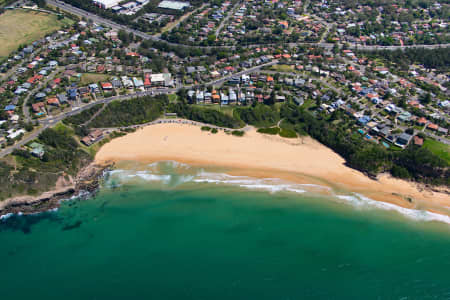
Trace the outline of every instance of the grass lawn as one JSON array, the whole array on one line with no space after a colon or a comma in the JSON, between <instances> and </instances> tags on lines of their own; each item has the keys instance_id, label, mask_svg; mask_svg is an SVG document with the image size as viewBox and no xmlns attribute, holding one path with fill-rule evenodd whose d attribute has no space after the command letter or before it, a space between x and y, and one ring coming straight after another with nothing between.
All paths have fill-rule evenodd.
<instances>
[{"instance_id":1,"label":"grass lawn","mask_svg":"<svg viewBox=\"0 0 450 300\"><path fill-rule=\"evenodd\" d=\"M279 65L278 64L276 65L272 65L271 68L273 71L282 72L292 72L294 71L293 66L287 65L281 65L283 64Z\"/></svg>"},{"instance_id":2,"label":"grass lawn","mask_svg":"<svg viewBox=\"0 0 450 300\"><path fill-rule=\"evenodd\" d=\"M22 10L8 10L0 16L0 58L8 56L12 52L16 50L21 45L27 45L64 26L72 23L73 22L69 19L58 20L56 15L49 14L45 13Z\"/></svg>"},{"instance_id":3,"label":"grass lawn","mask_svg":"<svg viewBox=\"0 0 450 300\"><path fill-rule=\"evenodd\" d=\"M424 142L423 147L427 148L428 149L433 153L438 156L450 163L450 146L430 138L426 138Z\"/></svg>"},{"instance_id":4,"label":"grass lawn","mask_svg":"<svg viewBox=\"0 0 450 300\"><path fill-rule=\"evenodd\" d=\"M177 102L178 96L177 94L169 94L168 97L169 101L172 102Z\"/></svg>"},{"instance_id":5,"label":"grass lawn","mask_svg":"<svg viewBox=\"0 0 450 300\"><path fill-rule=\"evenodd\" d=\"M204 105L198 104L200 105L195 104L194 106L204 109L213 109L221 112L232 117L233 117L233 113L234 107L232 106L221 106L218 104L210 104Z\"/></svg>"},{"instance_id":6,"label":"grass lawn","mask_svg":"<svg viewBox=\"0 0 450 300\"><path fill-rule=\"evenodd\" d=\"M83 85L88 85L88 84L100 82L108 80L109 76L105 74L89 73L83 73L81 77L80 83Z\"/></svg>"}]
</instances>

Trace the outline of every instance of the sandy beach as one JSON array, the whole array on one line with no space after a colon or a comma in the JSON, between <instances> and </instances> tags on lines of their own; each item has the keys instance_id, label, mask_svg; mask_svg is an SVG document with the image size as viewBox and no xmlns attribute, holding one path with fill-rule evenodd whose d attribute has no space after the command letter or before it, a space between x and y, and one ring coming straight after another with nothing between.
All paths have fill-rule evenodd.
<instances>
[{"instance_id":1,"label":"sandy beach","mask_svg":"<svg viewBox=\"0 0 450 300\"><path fill-rule=\"evenodd\" d=\"M152 162L166 160L173 160L198 166L213 166L230 168L228 174L251 176L261 178L278 178L299 183L310 183L324 185L332 187L334 191L355 192L375 200L387 202L409 208L423 209L442 214L450 215L450 194L437 192L426 189L417 184L393 178L387 175L382 175L376 180L371 179L360 172L345 166L345 160L330 149L309 137L294 139L289 139L257 133L254 129L247 131L243 137L237 137L220 131L216 134L203 131L197 126L186 124L169 123L147 126L123 137L118 138L103 146L97 154L95 159L96 163L114 162L131 160L146 162Z\"/></svg>"}]
</instances>

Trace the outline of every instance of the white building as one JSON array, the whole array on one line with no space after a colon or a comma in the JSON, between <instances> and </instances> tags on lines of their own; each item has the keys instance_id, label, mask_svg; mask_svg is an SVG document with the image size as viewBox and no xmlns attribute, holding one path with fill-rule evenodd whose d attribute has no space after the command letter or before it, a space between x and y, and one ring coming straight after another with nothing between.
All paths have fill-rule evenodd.
<instances>
[{"instance_id":1,"label":"white building","mask_svg":"<svg viewBox=\"0 0 450 300\"><path fill-rule=\"evenodd\" d=\"M93 0L94 5L96 5L104 9L108 9L113 7L117 5L122 1L119 0Z\"/></svg>"},{"instance_id":2,"label":"white building","mask_svg":"<svg viewBox=\"0 0 450 300\"><path fill-rule=\"evenodd\" d=\"M182 10L190 6L189 2L174 1L168 0L163 0L160 4L159 2L158 8L168 9L177 10Z\"/></svg>"},{"instance_id":3,"label":"white building","mask_svg":"<svg viewBox=\"0 0 450 300\"><path fill-rule=\"evenodd\" d=\"M151 85L154 86L169 86L173 85L173 81L170 73L160 73L158 74L151 74L150 77Z\"/></svg>"}]
</instances>

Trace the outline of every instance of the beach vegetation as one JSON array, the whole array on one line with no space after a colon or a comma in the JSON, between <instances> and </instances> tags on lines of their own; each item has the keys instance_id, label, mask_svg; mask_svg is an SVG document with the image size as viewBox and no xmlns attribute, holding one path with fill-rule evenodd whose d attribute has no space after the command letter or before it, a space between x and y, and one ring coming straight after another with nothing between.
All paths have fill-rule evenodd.
<instances>
[{"instance_id":1,"label":"beach vegetation","mask_svg":"<svg viewBox=\"0 0 450 300\"><path fill-rule=\"evenodd\" d=\"M212 128L211 133L215 134L219 132L218 131L217 128Z\"/></svg>"},{"instance_id":2,"label":"beach vegetation","mask_svg":"<svg viewBox=\"0 0 450 300\"><path fill-rule=\"evenodd\" d=\"M290 129L282 128L281 129L279 133L280 136L286 138L297 138L297 134L294 130Z\"/></svg>"},{"instance_id":3,"label":"beach vegetation","mask_svg":"<svg viewBox=\"0 0 450 300\"><path fill-rule=\"evenodd\" d=\"M147 96L121 101L113 101L108 105L87 125L91 128L122 127L147 123L155 120L163 114L164 110L168 103L167 95L160 95L152 97Z\"/></svg>"},{"instance_id":4,"label":"beach vegetation","mask_svg":"<svg viewBox=\"0 0 450 300\"><path fill-rule=\"evenodd\" d=\"M177 116L191 120L199 122L206 123L221 127L230 128L239 128L243 125L241 121L228 115L214 109L202 108L193 106L183 103L169 103L167 110L171 112L177 113Z\"/></svg>"},{"instance_id":5,"label":"beach vegetation","mask_svg":"<svg viewBox=\"0 0 450 300\"><path fill-rule=\"evenodd\" d=\"M257 127L268 127L276 125L280 118L279 112L275 109L268 105L258 103L252 106L248 107L242 107L236 108L234 112L234 116L247 124L253 125Z\"/></svg>"},{"instance_id":6,"label":"beach vegetation","mask_svg":"<svg viewBox=\"0 0 450 300\"><path fill-rule=\"evenodd\" d=\"M42 145L45 152L41 158L31 155L28 149L17 149L12 154L12 159L8 161L4 159L0 162L0 200L17 195L24 194L35 195L50 190L55 187L56 182L59 177L75 176L81 168L91 162L92 158L87 152L83 151L81 146L73 137L73 130L63 124L59 124L53 128L46 128L38 137L36 142Z\"/></svg>"},{"instance_id":7,"label":"beach vegetation","mask_svg":"<svg viewBox=\"0 0 450 300\"><path fill-rule=\"evenodd\" d=\"M90 108L85 110L78 114L73 115L68 117L63 120L63 123L67 124L76 125L80 125L85 123L91 119L104 105L105 104L96 104Z\"/></svg>"},{"instance_id":8,"label":"beach vegetation","mask_svg":"<svg viewBox=\"0 0 450 300\"><path fill-rule=\"evenodd\" d=\"M211 127L207 126L202 126L201 129L203 131L211 131Z\"/></svg>"},{"instance_id":9,"label":"beach vegetation","mask_svg":"<svg viewBox=\"0 0 450 300\"><path fill-rule=\"evenodd\" d=\"M234 130L230 133L234 136L236 136L240 137L244 136L245 132L243 131L238 130Z\"/></svg>"},{"instance_id":10,"label":"beach vegetation","mask_svg":"<svg viewBox=\"0 0 450 300\"><path fill-rule=\"evenodd\" d=\"M280 128L278 127L271 127L267 128L268 127L264 128L259 128L257 131L257 132L265 134L276 135L278 135L280 131Z\"/></svg>"}]
</instances>

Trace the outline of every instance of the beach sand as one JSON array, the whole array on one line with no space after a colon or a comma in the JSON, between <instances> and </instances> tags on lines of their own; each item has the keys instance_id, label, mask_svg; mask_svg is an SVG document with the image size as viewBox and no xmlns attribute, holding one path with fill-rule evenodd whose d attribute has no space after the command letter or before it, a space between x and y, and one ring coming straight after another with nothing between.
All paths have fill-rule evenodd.
<instances>
[{"instance_id":1,"label":"beach sand","mask_svg":"<svg viewBox=\"0 0 450 300\"><path fill-rule=\"evenodd\" d=\"M153 162L167 160L173 160L197 166L212 166L229 168L228 174L235 175L251 176L261 178L278 178L298 183L308 183L324 185L332 187L335 192L355 192L375 200L387 202L409 208L423 209L442 214L450 215L450 195L425 189L417 184L393 178L387 175L382 175L376 180L371 179L360 172L346 166L344 159L330 149L309 137L294 139L289 139L257 133L255 129L248 130L243 137L237 137L220 131L216 134L199 130L200 127L188 124L169 123L152 125L139 129L135 132L116 139L103 146L97 154L95 160L98 163L125 161Z\"/></svg>"}]
</instances>

